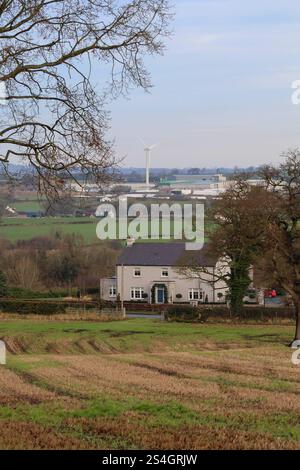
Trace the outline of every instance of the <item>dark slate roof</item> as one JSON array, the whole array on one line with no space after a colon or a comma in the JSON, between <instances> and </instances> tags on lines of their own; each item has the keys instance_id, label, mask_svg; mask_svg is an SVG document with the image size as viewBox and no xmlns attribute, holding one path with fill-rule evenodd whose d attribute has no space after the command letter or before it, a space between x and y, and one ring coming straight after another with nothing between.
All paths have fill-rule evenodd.
<instances>
[{"instance_id":1,"label":"dark slate roof","mask_svg":"<svg viewBox=\"0 0 300 470\"><path fill-rule=\"evenodd\" d=\"M199 266L211 267L216 265L217 257L209 256L205 253L205 246L202 250L196 251L185 251L185 243L179 242L174 242L172 243L136 243L129 247L124 248L117 261L117 265L142 266L169 266L192 265L196 263Z\"/></svg>"}]
</instances>

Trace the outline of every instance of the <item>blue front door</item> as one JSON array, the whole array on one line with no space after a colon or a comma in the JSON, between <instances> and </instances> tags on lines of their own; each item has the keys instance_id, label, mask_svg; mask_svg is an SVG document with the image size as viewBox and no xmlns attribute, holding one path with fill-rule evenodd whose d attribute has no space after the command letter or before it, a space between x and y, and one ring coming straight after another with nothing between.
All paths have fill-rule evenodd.
<instances>
[{"instance_id":1,"label":"blue front door","mask_svg":"<svg viewBox=\"0 0 300 470\"><path fill-rule=\"evenodd\" d=\"M160 287L156 287L156 303L161 304L163 304L165 301L165 289Z\"/></svg>"}]
</instances>

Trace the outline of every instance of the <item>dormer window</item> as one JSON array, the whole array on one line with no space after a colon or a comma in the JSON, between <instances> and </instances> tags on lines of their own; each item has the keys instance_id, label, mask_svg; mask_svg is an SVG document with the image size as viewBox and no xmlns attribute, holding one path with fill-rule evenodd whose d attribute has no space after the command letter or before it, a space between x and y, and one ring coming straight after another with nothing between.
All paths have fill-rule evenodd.
<instances>
[{"instance_id":1,"label":"dormer window","mask_svg":"<svg viewBox=\"0 0 300 470\"><path fill-rule=\"evenodd\" d=\"M134 277L141 277L141 269L139 268L134 268Z\"/></svg>"},{"instance_id":2,"label":"dormer window","mask_svg":"<svg viewBox=\"0 0 300 470\"><path fill-rule=\"evenodd\" d=\"M161 277L165 278L169 277L169 272L167 268L163 268L161 271Z\"/></svg>"}]
</instances>

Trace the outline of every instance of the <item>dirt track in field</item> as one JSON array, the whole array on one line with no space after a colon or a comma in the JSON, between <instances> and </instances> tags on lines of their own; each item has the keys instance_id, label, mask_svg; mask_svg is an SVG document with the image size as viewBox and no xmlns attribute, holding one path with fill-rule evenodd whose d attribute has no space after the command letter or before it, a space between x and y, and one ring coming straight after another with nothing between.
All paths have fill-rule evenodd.
<instances>
[{"instance_id":1,"label":"dirt track in field","mask_svg":"<svg viewBox=\"0 0 300 470\"><path fill-rule=\"evenodd\" d=\"M192 352L68 355L58 354L13 356L7 368L0 368L0 405L10 410L11 416L2 411L0 433L0 448L91 448L216 449L277 449L300 448L300 369L290 363L290 349L269 347L242 348L212 351L210 349Z\"/></svg>"}]
</instances>

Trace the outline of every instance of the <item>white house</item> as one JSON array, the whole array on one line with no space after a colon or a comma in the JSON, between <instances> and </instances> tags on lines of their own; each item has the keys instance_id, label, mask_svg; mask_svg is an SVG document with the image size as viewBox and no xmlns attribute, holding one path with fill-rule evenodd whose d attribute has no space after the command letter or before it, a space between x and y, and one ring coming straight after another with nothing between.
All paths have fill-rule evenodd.
<instances>
[{"instance_id":1,"label":"white house","mask_svg":"<svg viewBox=\"0 0 300 470\"><path fill-rule=\"evenodd\" d=\"M207 256L204 249L197 252L185 252L185 243L179 242L171 243L135 243L125 248L118 259L115 277L101 280L101 297L105 300L115 301L119 295L120 300L153 303L157 304L189 302L197 303L206 302L216 302L225 301L227 286L221 281L214 283L209 282L221 267L218 260ZM192 275L189 277L179 269L186 253L190 253L193 258L193 265L196 261L197 265L205 268L205 274L201 273L201 276Z\"/></svg>"}]
</instances>

